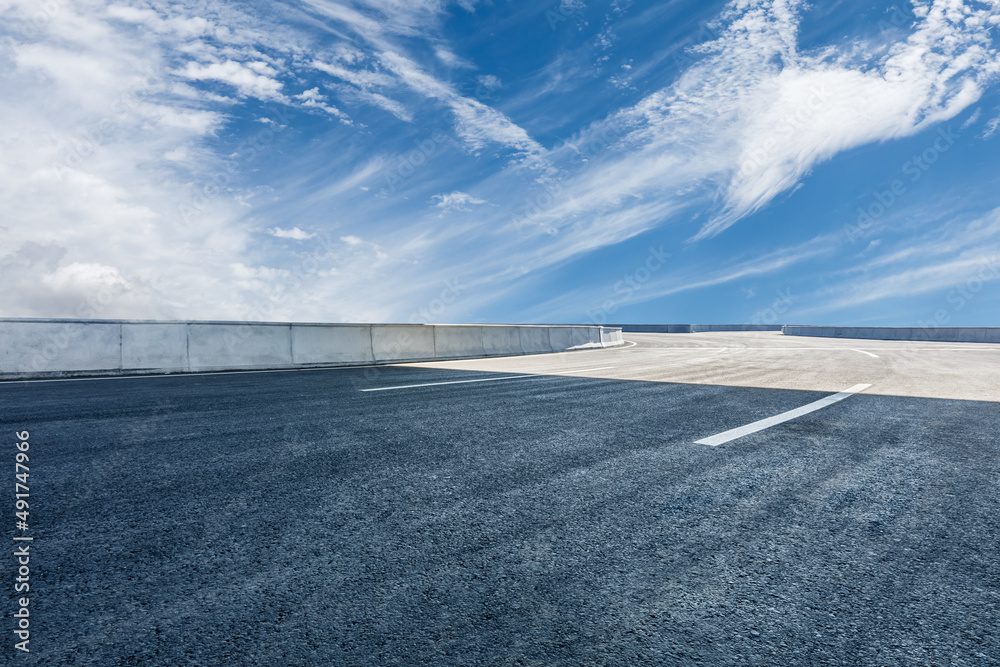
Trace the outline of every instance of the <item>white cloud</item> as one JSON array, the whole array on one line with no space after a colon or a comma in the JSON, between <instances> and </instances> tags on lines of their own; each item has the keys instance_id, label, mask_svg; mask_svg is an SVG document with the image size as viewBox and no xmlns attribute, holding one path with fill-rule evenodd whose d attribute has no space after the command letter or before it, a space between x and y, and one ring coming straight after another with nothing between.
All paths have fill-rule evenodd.
<instances>
[{"instance_id":1,"label":"white cloud","mask_svg":"<svg viewBox=\"0 0 1000 667\"><path fill-rule=\"evenodd\" d=\"M317 59L312 62L313 67L332 76L343 80L358 88L366 90L373 88L382 88L394 86L397 82L395 78L385 73L369 69L358 69L356 60L361 56L354 51L343 56L352 60L351 64L356 66L353 69L338 62L325 62Z\"/></svg>"},{"instance_id":2,"label":"white cloud","mask_svg":"<svg viewBox=\"0 0 1000 667\"><path fill-rule=\"evenodd\" d=\"M211 22L200 16L187 17L183 16L165 16L151 9L120 5L110 5L107 9L107 15L130 23L142 25L159 34L173 34L182 38L191 39L213 33L215 28Z\"/></svg>"},{"instance_id":3,"label":"white cloud","mask_svg":"<svg viewBox=\"0 0 1000 667\"><path fill-rule=\"evenodd\" d=\"M881 239L875 239L870 241L866 248L857 255L858 257L862 257L866 256L880 246L882 243Z\"/></svg>"},{"instance_id":4,"label":"white cloud","mask_svg":"<svg viewBox=\"0 0 1000 667\"><path fill-rule=\"evenodd\" d=\"M261 62L241 63L229 60L219 63L200 64L189 61L179 73L183 77L197 81L213 80L222 82L237 88L241 95L266 100L279 100L284 97L281 93L282 83L275 78L277 73L269 64Z\"/></svg>"},{"instance_id":5,"label":"white cloud","mask_svg":"<svg viewBox=\"0 0 1000 667\"><path fill-rule=\"evenodd\" d=\"M60 289L75 285L79 285L83 287L96 285L102 287L125 287L127 283L118 268L99 264L79 263L72 263L42 277L42 283Z\"/></svg>"},{"instance_id":6,"label":"white cloud","mask_svg":"<svg viewBox=\"0 0 1000 667\"><path fill-rule=\"evenodd\" d=\"M240 183L247 174L274 167L261 158L278 144L289 123L252 115L273 130L275 138L250 162L242 149L226 157L211 148L230 119L239 119L247 97L338 115L339 109L317 86L302 85L297 68L312 76L312 36L284 23L258 21L235 5L176 2L109 8L100 0L61 3L27 39L21 33L40 12L37 2L5 2L4 48L0 51L0 86L8 93L0 103L0 223L4 228L0 258L0 280L11 289L0 292L0 313L13 316L162 317L317 319L338 321L345 317L379 320L389 316L388 306L373 302L367 289L392 277L387 268L392 251L343 231L345 241L329 244L314 232L272 227L273 235L300 241L276 260L299 268L297 274L280 265L258 267L252 234L262 227L252 215L278 199L274 192ZM358 95L405 117L406 109L381 93L359 90ZM345 59L345 87L363 81L365 61ZM350 175L320 190L326 198L340 197L343 184L363 185ZM230 183L219 188L217 179L235 160L239 163ZM369 157L357 179L380 169L380 157ZM206 90L215 82L233 87L228 97ZM399 88L395 75L383 73L384 81ZM303 92L285 94L286 86Z\"/></svg>"},{"instance_id":7,"label":"white cloud","mask_svg":"<svg viewBox=\"0 0 1000 667\"><path fill-rule=\"evenodd\" d=\"M990 139L995 135L1000 127L1000 116L996 116L988 121L984 130L980 136L984 139Z\"/></svg>"},{"instance_id":8,"label":"white cloud","mask_svg":"<svg viewBox=\"0 0 1000 667\"><path fill-rule=\"evenodd\" d=\"M481 75L476 78L479 85L488 90L495 90L502 87L502 83L499 77L491 74L486 75Z\"/></svg>"},{"instance_id":9,"label":"white cloud","mask_svg":"<svg viewBox=\"0 0 1000 667\"><path fill-rule=\"evenodd\" d=\"M447 66L453 68L475 69L475 65L469 61L458 56L448 48L442 45L435 46L435 54L439 60Z\"/></svg>"},{"instance_id":10,"label":"white cloud","mask_svg":"<svg viewBox=\"0 0 1000 667\"><path fill-rule=\"evenodd\" d=\"M983 88L998 77L1000 60L988 32L1000 15L1000 5L975 10L955 0L929 2L906 41L886 47L863 45L801 53L797 43L800 2L793 0L756 0L731 3L715 40L698 48L705 55L674 83L584 131L563 150L549 152L554 163L569 164L578 156L576 148L595 144L612 147L587 154L587 169L568 168L559 202L536 217L541 227L572 225L583 216L601 214L623 226L659 224L626 215L627 209L653 197L681 206L699 194L698 203L715 200L721 203L694 239L711 237L793 189L819 164L842 152L861 145L907 137L948 120L977 101Z\"/></svg>"},{"instance_id":11,"label":"white cloud","mask_svg":"<svg viewBox=\"0 0 1000 667\"><path fill-rule=\"evenodd\" d=\"M975 124L979 121L981 114L981 108L977 108L969 118L964 121L961 127L963 131Z\"/></svg>"},{"instance_id":12,"label":"white cloud","mask_svg":"<svg viewBox=\"0 0 1000 667\"><path fill-rule=\"evenodd\" d=\"M214 21L183 20L185 7L174 3L158 15L105 11L104 2L84 1L57 4L57 11L40 13L37 3L7 3L4 50L0 54L0 87L9 92L0 104L0 216L12 222L0 248L0 280L11 289L0 292L0 313L12 316L127 317L240 317L258 297L231 285L228 266L243 260L251 239L237 191L217 187L212 179L222 160L207 144L227 120L198 90L177 87L199 79L235 74L246 92L272 99L277 92L277 68L235 43L252 28L252 20L228 11L230 48L251 55L235 68L172 70L165 64L188 59L180 51L190 43L179 38L216 30ZM28 38L18 27L41 13L47 17Z\"/></svg>"},{"instance_id":13,"label":"white cloud","mask_svg":"<svg viewBox=\"0 0 1000 667\"><path fill-rule=\"evenodd\" d=\"M983 13L953 12L955 2L935 2L906 42L892 46L886 55L873 63L853 63L849 58L798 54L795 43L797 24L795 3L776 1L747 14L715 45L716 55L704 67L722 67L719 83L739 92L737 96L715 86L706 89L696 85L692 87L721 108L734 110L733 140L738 151L738 168L730 170L725 193L726 207L699 235L703 237L715 234L742 217L757 210L801 180L812 167L838 153L864 144L915 135L928 127L950 119L979 99L984 84L996 76L1000 62L990 44L988 30L971 19ZM767 66L768 59L781 62L781 68ZM694 74L705 72L700 66Z\"/></svg>"},{"instance_id":14,"label":"white cloud","mask_svg":"<svg viewBox=\"0 0 1000 667\"><path fill-rule=\"evenodd\" d=\"M467 193L458 191L452 193L436 195L430 199L437 207L447 211L466 211L471 210L471 206L486 204L486 201L473 196Z\"/></svg>"},{"instance_id":15,"label":"white cloud","mask_svg":"<svg viewBox=\"0 0 1000 667\"><path fill-rule=\"evenodd\" d=\"M270 234L278 238L283 238L296 240L300 241L310 239L316 236L314 233L308 233L296 226L290 229L285 229L278 227L273 228L268 230Z\"/></svg>"},{"instance_id":16,"label":"white cloud","mask_svg":"<svg viewBox=\"0 0 1000 667\"><path fill-rule=\"evenodd\" d=\"M328 104L325 97L319 93L318 87L315 87L293 97L301 102L304 107L318 108L338 118L347 124L352 124L347 115L339 109Z\"/></svg>"}]
</instances>

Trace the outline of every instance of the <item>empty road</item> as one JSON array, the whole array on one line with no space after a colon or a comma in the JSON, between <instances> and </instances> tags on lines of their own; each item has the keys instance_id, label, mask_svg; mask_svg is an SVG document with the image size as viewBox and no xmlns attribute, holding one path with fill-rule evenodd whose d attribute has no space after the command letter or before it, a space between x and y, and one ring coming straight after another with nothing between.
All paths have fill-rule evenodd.
<instances>
[{"instance_id":1,"label":"empty road","mask_svg":"<svg viewBox=\"0 0 1000 667\"><path fill-rule=\"evenodd\" d=\"M364 368L109 379L0 383L0 423L7 434L8 471L14 474L15 432L31 432L31 653L14 650L15 593L8 587L3 653L15 665L1000 665L1000 346L784 337L776 333L704 333L700 334L626 334L628 347L533 356ZM9 551L14 550L14 482L7 482ZM17 575L16 558L2 561L8 583Z\"/></svg>"}]
</instances>

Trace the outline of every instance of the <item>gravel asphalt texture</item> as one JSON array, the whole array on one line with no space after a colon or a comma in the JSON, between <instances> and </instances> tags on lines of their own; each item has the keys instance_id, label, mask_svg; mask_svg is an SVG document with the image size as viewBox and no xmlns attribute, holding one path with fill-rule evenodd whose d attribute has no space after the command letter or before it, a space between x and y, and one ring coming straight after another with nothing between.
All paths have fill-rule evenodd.
<instances>
[{"instance_id":1,"label":"gravel asphalt texture","mask_svg":"<svg viewBox=\"0 0 1000 667\"><path fill-rule=\"evenodd\" d=\"M619 361L672 364L691 350L662 353L677 341L749 346L764 338L629 335L633 348L498 360L476 371L457 364L0 384L0 426L7 433L9 470L13 472L15 431L31 431L31 654L13 650L14 593L7 593L3 665L996 665L1000 663L1000 401L940 398L963 388L927 387L924 396L865 392L814 413L715 448L693 444L700 438L805 405L832 393L822 390L606 377L570 373ZM510 376L503 363L539 373L518 379L371 392L362 389ZM835 365L840 356L803 348L793 359L768 362L778 378L801 372L804 355ZM855 354L891 387L897 362L887 345L877 359ZM718 366L753 385L735 364L755 359L752 349ZM1000 354L995 348L968 364L991 374ZM2 559L8 582L16 572L15 558ZM837 388L871 380L860 371ZM4 492L13 513L13 479Z\"/></svg>"}]
</instances>

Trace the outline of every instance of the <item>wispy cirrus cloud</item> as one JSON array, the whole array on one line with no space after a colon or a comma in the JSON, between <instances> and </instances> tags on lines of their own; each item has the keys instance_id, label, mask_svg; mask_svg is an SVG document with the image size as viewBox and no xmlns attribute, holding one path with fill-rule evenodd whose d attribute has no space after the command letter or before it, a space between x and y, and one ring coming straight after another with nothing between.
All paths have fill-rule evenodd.
<instances>
[{"instance_id":1,"label":"wispy cirrus cloud","mask_svg":"<svg viewBox=\"0 0 1000 667\"><path fill-rule=\"evenodd\" d=\"M440 101L450 109L456 121L456 131L472 150L479 150L492 142L529 155L536 156L544 153L544 148L524 130L499 111L479 101L459 94L452 86L431 76L410 59L396 52L387 51L379 54L379 60L401 81L413 90L428 98Z\"/></svg>"},{"instance_id":2,"label":"wispy cirrus cloud","mask_svg":"<svg viewBox=\"0 0 1000 667\"><path fill-rule=\"evenodd\" d=\"M840 240L834 235L822 235L793 246L779 248L745 258L728 266L720 267L707 263L696 266L672 267L660 255L662 249L652 249L659 264L667 263L640 285L624 285L618 280L598 288L590 287L562 295L556 300L537 305L535 309L536 316L544 317L546 312L558 317L570 318L580 311L580 303L585 304L588 311L598 310L605 304L636 306L675 295L711 288L783 271L833 254ZM627 300L622 299L622 290L627 290ZM638 266L645 266L646 254Z\"/></svg>"},{"instance_id":3,"label":"wispy cirrus cloud","mask_svg":"<svg viewBox=\"0 0 1000 667\"><path fill-rule=\"evenodd\" d=\"M863 261L843 269L836 287L818 290L809 300L823 304L802 312L806 315L822 315L868 304L908 298L944 290L989 276L990 281L1000 278L1000 209L995 209L980 217L952 220L940 224L914 238L910 237L890 244L880 242L876 247L888 246L883 252L866 256Z\"/></svg>"},{"instance_id":4,"label":"wispy cirrus cloud","mask_svg":"<svg viewBox=\"0 0 1000 667\"><path fill-rule=\"evenodd\" d=\"M310 6L322 15L339 23L359 37L371 50L368 54L355 49L338 52L338 62L313 61L313 66L353 86L354 95L388 111L398 118L408 120L412 117L403 104L389 93L404 88L443 105L453 113L456 131L471 150L480 150L491 144L499 144L525 155L537 156L545 151L526 131L501 112L471 97L461 94L452 84L433 75L405 53L393 40L394 35L429 37L445 6L444 2L397 3L368 0L350 7L327 0L308 0ZM438 43L433 47L437 57L450 67L472 68L472 66ZM366 69L353 71L344 64L365 62ZM461 4L466 11L474 11L474 3L466 2Z\"/></svg>"}]
</instances>

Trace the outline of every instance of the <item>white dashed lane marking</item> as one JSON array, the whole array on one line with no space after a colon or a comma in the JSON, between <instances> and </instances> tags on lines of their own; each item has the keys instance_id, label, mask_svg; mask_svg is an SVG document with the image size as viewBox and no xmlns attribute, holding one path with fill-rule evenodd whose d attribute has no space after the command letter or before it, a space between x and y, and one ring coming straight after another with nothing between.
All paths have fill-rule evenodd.
<instances>
[{"instance_id":1,"label":"white dashed lane marking","mask_svg":"<svg viewBox=\"0 0 1000 667\"><path fill-rule=\"evenodd\" d=\"M373 392L397 390L436 386L475 383L490 382L506 380L529 379L544 377L539 375L518 375L516 376L508 376L496 378L487 378L457 381L451 381L405 385L386 387L362 389L361 392Z\"/></svg>"},{"instance_id":2,"label":"white dashed lane marking","mask_svg":"<svg viewBox=\"0 0 1000 667\"><path fill-rule=\"evenodd\" d=\"M858 384L848 389L803 406L769 418L723 432L719 434L698 440L695 444L700 444L714 447L725 443L788 421L832 405L869 388L871 384Z\"/></svg>"}]
</instances>

